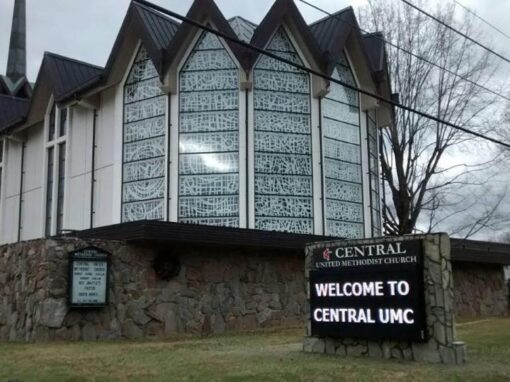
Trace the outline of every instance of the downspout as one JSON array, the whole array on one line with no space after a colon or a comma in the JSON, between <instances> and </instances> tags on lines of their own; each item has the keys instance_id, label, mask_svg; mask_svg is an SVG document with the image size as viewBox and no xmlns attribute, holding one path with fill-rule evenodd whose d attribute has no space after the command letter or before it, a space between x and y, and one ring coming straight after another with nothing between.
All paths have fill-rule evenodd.
<instances>
[{"instance_id":1,"label":"downspout","mask_svg":"<svg viewBox=\"0 0 510 382\"><path fill-rule=\"evenodd\" d=\"M95 176L95 165L96 143L96 130L97 118L98 114L97 113L97 109L93 109L93 114L92 139L92 145L91 168L91 187L90 191L91 195L90 202L90 228L92 229L94 225L94 217L95 213L94 206L95 200L94 196L95 192L95 185L96 181Z\"/></svg>"},{"instance_id":2,"label":"downspout","mask_svg":"<svg viewBox=\"0 0 510 382\"><path fill-rule=\"evenodd\" d=\"M250 186L249 163L249 90L245 88L245 143L246 147L245 152L245 157L246 185L246 204L244 207L246 210L246 228L249 228L250 214L250 199L249 197L250 193L250 189L249 184Z\"/></svg>"},{"instance_id":3,"label":"downspout","mask_svg":"<svg viewBox=\"0 0 510 382\"><path fill-rule=\"evenodd\" d=\"M23 193L24 173L25 175L24 168L24 161L26 144L23 140L23 142L21 142L21 169L20 184L19 197L18 220L18 230L17 241L19 242L21 241L22 221L22 217L23 197Z\"/></svg>"},{"instance_id":4,"label":"downspout","mask_svg":"<svg viewBox=\"0 0 510 382\"><path fill-rule=\"evenodd\" d=\"M318 126L319 132L320 154L320 168L321 190L321 206L322 210L323 230L323 235L326 236L327 227L326 210L326 204L325 193L326 183L324 175L324 167L323 142L322 119L322 97L318 97L318 104L319 122Z\"/></svg>"}]
</instances>

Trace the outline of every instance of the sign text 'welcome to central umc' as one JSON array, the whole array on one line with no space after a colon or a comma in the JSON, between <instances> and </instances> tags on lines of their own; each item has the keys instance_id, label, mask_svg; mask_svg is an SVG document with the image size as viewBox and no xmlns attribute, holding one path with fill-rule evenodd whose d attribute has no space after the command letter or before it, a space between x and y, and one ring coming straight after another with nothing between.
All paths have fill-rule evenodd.
<instances>
[{"instance_id":1,"label":"sign text 'welcome to central umc'","mask_svg":"<svg viewBox=\"0 0 510 382\"><path fill-rule=\"evenodd\" d=\"M385 339L425 341L427 336L424 306L423 261L420 240L387 242L378 244L324 248L314 251L312 269L309 278L310 282L311 334L315 336L326 337Z\"/></svg>"}]
</instances>

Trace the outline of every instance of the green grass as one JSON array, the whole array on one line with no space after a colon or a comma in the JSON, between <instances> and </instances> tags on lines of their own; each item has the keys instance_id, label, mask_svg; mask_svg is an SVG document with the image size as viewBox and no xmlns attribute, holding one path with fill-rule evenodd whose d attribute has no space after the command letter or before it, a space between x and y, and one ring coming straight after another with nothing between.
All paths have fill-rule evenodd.
<instances>
[{"instance_id":1,"label":"green grass","mask_svg":"<svg viewBox=\"0 0 510 382\"><path fill-rule=\"evenodd\" d=\"M14 344L0 344L0 382L11 381L169 381L177 380L192 381L389 381L510 381L510 319L495 319L487 321L460 324L457 336L468 343L469 361L465 366L450 366L367 359L342 358L301 352L302 329L298 329L219 336L197 339L184 338L155 342L131 342L125 341L86 343Z\"/></svg>"}]
</instances>

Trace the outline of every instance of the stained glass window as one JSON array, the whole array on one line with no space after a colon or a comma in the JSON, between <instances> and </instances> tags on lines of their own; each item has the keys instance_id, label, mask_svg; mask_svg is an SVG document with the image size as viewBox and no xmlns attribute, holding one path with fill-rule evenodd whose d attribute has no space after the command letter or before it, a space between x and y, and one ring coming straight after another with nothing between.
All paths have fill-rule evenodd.
<instances>
[{"instance_id":1,"label":"stained glass window","mask_svg":"<svg viewBox=\"0 0 510 382\"><path fill-rule=\"evenodd\" d=\"M375 111L367 112L367 133L368 141L369 163L370 187L370 199L372 228L372 236L381 236L381 214L380 193L379 172L378 145L379 137L376 122L376 115Z\"/></svg>"},{"instance_id":2,"label":"stained glass window","mask_svg":"<svg viewBox=\"0 0 510 382\"><path fill-rule=\"evenodd\" d=\"M255 228L259 229L303 233L313 233L312 162L310 103L310 78L307 73L285 63L265 56L261 56L254 70L254 121L255 135L254 139L255 163ZM279 29L266 49L283 58L302 64L301 60L284 30Z\"/></svg>"},{"instance_id":3,"label":"stained glass window","mask_svg":"<svg viewBox=\"0 0 510 382\"><path fill-rule=\"evenodd\" d=\"M159 86L160 84L158 74L145 48L141 47L136 57L125 84L124 91L123 167L122 204L122 222L142 220L157 220L164 219L165 193L165 178L166 130L165 116L166 108L166 96Z\"/></svg>"},{"instance_id":4,"label":"stained glass window","mask_svg":"<svg viewBox=\"0 0 510 382\"><path fill-rule=\"evenodd\" d=\"M323 156L325 207L325 231L326 235L350 238L363 238L364 232L363 187L361 161L360 114L358 93L339 84L331 83L330 92L322 101ZM355 85L355 81L346 57L342 58L332 74L333 78Z\"/></svg>"},{"instance_id":5,"label":"stained glass window","mask_svg":"<svg viewBox=\"0 0 510 382\"><path fill-rule=\"evenodd\" d=\"M237 67L218 37L210 33L203 33L180 72L179 81L180 90L179 115L179 157L178 218L180 222L211 225L232 226L239 227L239 75Z\"/></svg>"}]
</instances>

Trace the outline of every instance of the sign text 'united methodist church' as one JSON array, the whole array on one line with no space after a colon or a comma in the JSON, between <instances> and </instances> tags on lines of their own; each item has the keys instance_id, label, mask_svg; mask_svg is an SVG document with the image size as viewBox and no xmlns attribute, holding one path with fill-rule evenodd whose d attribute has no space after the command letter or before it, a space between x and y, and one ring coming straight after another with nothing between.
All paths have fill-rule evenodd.
<instances>
[{"instance_id":1,"label":"sign text 'united methodist church'","mask_svg":"<svg viewBox=\"0 0 510 382\"><path fill-rule=\"evenodd\" d=\"M314 252L312 268L310 275L311 330L313 336L425 341L427 333L424 306L423 264L420 240L414 241L389 241L376 244L322 248Z\"/></svg>"}]
</instances>

